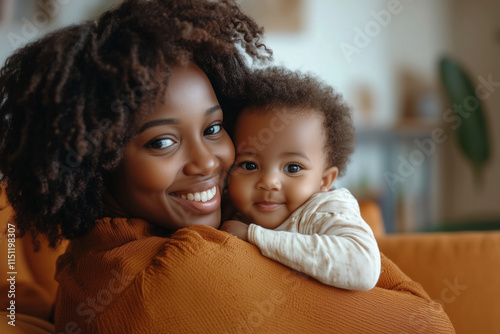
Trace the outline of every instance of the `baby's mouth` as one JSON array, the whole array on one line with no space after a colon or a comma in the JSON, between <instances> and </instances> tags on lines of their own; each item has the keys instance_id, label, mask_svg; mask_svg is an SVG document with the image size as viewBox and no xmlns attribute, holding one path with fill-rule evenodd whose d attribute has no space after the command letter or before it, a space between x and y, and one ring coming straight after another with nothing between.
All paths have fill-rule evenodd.
<instances>
[{"instance_id":1,"label":"baby's mouth","mask_svg":"<svg viewBox=\"0 0 500 334\"><path fill-rule=\"evenodd\" d=\"M263 201L261 202L257 202L254 204L260 211L269 212L274 211L281 207L283 204L284 203L272 202Z\"/></svg>"},{"instance_id":2,"label":"baby's mouth","mask_svg":"<svg viewBox=\"0 0 500 334\"><path fill-rule=\"evenodd\" d=\"M173 193L174 196L179 197L186 200L197 202L206 202L212 200L215 196L217 191L216 186L215 186L210 189L205 191L181 194Z\"/></svg>"}]
</instances>

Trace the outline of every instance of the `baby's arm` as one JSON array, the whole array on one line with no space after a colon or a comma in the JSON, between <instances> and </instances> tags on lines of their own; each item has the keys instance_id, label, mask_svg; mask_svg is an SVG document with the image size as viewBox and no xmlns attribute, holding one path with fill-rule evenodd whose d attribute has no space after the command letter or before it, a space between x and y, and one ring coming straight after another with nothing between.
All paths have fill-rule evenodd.
<instances>
[{"instance_id":1,"label":"baby's arm","mask_svg":"<svg viewBox=\"0 0 500 334\"><path fill-rule=\"evenodd\" d=\"M290 217L282 226L287 226L287 230L269 230L253 224L248 228L248 241L260 248L263 255L317 279L323 283L341 288L359 290L368 290L376 286L380 273L380 255L376 241L369 227L360 216L359 207L355 199L344 189L332 192L332 197L328 202L317 206L307 204L299 209L301 212Z\"/></svg>"},{"instance_id":2,"label":"baby's arm","mask_svg":"<svg viewBox=\"0 0 500 334\"><path fill-rule=\"evenodd\" d=\"M219 230L227 232L237 237L242 240L247 241L248 241L248 224L242 222L237 220L228 220L223 223L219 229Z\"/></svg>"}]
</instances>

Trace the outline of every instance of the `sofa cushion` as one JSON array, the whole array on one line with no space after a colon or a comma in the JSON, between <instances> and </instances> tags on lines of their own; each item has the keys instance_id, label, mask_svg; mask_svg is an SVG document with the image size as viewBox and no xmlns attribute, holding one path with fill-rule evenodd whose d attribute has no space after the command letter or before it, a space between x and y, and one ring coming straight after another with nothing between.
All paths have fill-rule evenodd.
<instances>
[{"instance_id":1,"label":"sofa cushion","mask_svg":"<svg viewBox=\"0 0 500 334\"><path fill-rule=\"evenodd\" d=\"M390 234L384 237L378 238L379 248L384 253L392 260L411 278L420 283L432 299L442 304L458 333L500 333L500 302L500 231L485 232L416 233L412 234Z\"/></svg>"}]
</instances>

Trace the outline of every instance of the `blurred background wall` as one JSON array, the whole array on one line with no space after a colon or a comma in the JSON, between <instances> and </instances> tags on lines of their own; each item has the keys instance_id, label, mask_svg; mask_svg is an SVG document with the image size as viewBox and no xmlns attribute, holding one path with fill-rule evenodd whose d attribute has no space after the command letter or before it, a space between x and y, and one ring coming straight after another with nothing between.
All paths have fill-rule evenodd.
<instances>
[{"instance_id":1,"label":"blurred background wall","mask_svg":"<svg viewBox=\"0 0 500 334\"><path fill-rule=\"evenodd\" d=\"M477 228L500 222L500 136L497 131L500 127L500 22L496 16L500 11L500 2L492 0L467 1L463 0L369 0L360 1L336 0L238 0L244 10L266 29L265 43L274 51L275 63L295 69L314 73L343 94L347 102L353 107L358 140L357 147L345 176L336 182L337 187L347 187L359 198L371 198L382 206L387 232L412 232L447 227ZM451 56L463 66L475 86L490 94L481 101L485 113L492 155L485 167L480 182L475 178L471 165L458 148L455 137L457 124L448 117L451 106L441 85L438 68L439 60L444 55ZM95 16L120 0L0 0L0 65L18 47L52 29Z\"/></svg>"}]
</instances>

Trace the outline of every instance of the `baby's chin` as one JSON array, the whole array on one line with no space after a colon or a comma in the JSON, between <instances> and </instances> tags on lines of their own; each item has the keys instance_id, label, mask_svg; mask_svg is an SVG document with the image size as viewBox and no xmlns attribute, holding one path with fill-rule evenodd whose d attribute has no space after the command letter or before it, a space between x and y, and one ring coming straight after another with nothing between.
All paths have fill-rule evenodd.
<instances>
[{"instance_id":1,"label":"baby's chin","mask_svg":"<svg viewBox=\"0 0 500 334\"><path fill-rule=\"evenodd\" d=\"M270 216L268 217L259 217L255 219L257 217L253 217L252 222L256 225L269 229L274 229L278 227L286 220L281 217L274 217Z\"/></svg>"}]
</instances>

